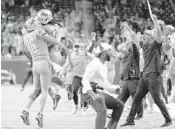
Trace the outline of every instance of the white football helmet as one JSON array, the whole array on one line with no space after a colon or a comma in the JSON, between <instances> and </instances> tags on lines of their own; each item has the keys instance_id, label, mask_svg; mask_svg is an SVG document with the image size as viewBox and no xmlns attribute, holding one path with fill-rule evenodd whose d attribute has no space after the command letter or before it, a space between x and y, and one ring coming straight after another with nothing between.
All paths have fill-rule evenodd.
<instances>
[{"instance_id":1,"label":"white football helmet","mask_svg":"<svg viewBox=\"0 0 175 129\"><path fill-rule=\"evenodd\" d=\"M39 21L38 21L34 18L29 18L25 23L24 28L28 31L35 30L36 29L41 25Z\"/></svg>"},{"instance_id":2,"label":"white football helmet","mask_svg":"<svg viewBox=\"0 0 175 129\"><path fill-rule=\"evenodd\" d=\"M42 24L46 24L52 20L52 15L51 11L46 9L44 9L40 10L37 14L37 17L38 21L42 22L40 23Z\"/></svg>"}]
</instances>

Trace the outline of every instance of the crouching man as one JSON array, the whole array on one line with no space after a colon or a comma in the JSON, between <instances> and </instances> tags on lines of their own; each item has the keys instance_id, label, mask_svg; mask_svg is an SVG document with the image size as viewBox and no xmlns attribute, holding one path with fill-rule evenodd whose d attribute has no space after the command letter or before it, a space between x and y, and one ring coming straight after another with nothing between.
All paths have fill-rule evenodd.
<instances>
[{"instance_id":1,"label":"crouching man","mask_svg":"<svg viewBox=\"0 0 175 129\"><path fill-rule=\"evenodd\" d=\"M110 57L112 56L112 46L106 43L101 43L97 48L97 58L96 58L89 63L86 68L86 70L84 76L82 80L84 97L85 97L84 100L91 105L93 109L97 112L97 114L95 122L95 129L105 129L106 118L107 114L107 109L112 109L113 111L111 117L111 118L108 124L107 129L116 129L118 123L122 113L124 106L124 104L123 103L112 96L113 92L114 94L120 91L119 90L119 89L110 85L107 79L107 68L106 61L110 61Z\"/></svg>"}]
</instances>

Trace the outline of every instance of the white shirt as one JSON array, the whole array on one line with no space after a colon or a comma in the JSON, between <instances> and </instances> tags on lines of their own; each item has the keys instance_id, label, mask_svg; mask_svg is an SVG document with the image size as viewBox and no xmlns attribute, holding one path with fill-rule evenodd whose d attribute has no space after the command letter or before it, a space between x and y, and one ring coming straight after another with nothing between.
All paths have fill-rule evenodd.
<instances>
[{"instance_id":1,"label":"white shirt","mask_svg":"<svg viewBox=\"0 0 175 129\"><path fill-rule=\"evenodd\" d=\"M85 72L85 73L82 80L83 88L83 93L85 93L89 90L92 90L90 83L91 82L97 83L99 86L110 92L113 92L114 90L114 88L110 86L110 85L107 79L107 73L108 71L106 63L102 63L99 59L100 58L96 58L90 62L87 66ZM116 87L115 88L116 90Z\"/></svg>"}]
</instances>

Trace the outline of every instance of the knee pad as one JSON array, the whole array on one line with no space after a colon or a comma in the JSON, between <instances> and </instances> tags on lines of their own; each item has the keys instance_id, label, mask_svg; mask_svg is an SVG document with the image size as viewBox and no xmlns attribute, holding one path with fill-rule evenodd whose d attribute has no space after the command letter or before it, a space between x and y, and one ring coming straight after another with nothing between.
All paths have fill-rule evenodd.
<instances>
[{"instance_id":1,"label":"knee pad","mask_svg":"<svg viewBox=\"0 0 175 129\"><path fill-rule=\"evenodd\" d=\"M35 89L34 92L28 97L34 100L41 94L41 89L39 88L40 89Z\"/></svg>"}]
</instances>

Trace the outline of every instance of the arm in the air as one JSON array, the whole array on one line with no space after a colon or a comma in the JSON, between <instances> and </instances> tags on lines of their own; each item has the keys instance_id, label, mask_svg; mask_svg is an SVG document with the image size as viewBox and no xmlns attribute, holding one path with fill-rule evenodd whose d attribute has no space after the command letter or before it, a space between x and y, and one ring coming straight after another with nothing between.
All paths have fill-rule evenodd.
<instances>
[{"instance_id":1,"label":"arm in the air","mask_svg":"<svg viewBox=\"0 0 175 129\"><path fill-rule=\"evenodd\" d=\"M92 53L95 46L96 40L96 33L94 32L91 33L92 39L92 43L88 51L88 52Z\"/></svg>"},{"instance_id":2,"label":"arm in the air","mask_svg":"<svg viewBox=\"0 0 175 129\"><path fill-rule=\"evenodd\" d=\"M94 48L95 44L96 41L92 41L92 43L88 51L88 52L92 53Z\"/></svg>"},{"instance_id":3,"label":"arm in the air","mask_svg":"<svg viewBox=\"0 0 175 129\"><path fill-rule=\"evenodd\" d=\"M135 32L131 29L127 23L124 23L123 25L126 29L129 34L130 38L135 42L133 43L138 43L137 38L137 36Z\"/></svg>"},{"instance_id":4,"label":"arm in the air","mask_svg":"<svg viewBox=\"0 0 175 129\"><path fill-rule=\"evenodd\" d=\"M152 14L152 17L151 17L153 21L155 28L155 32L154 36L155 34L155 39L157 42L157 43L161 44L162 42L162 33L161 28L158 21L156 16Z\"/></svg>"}]
</instances>

